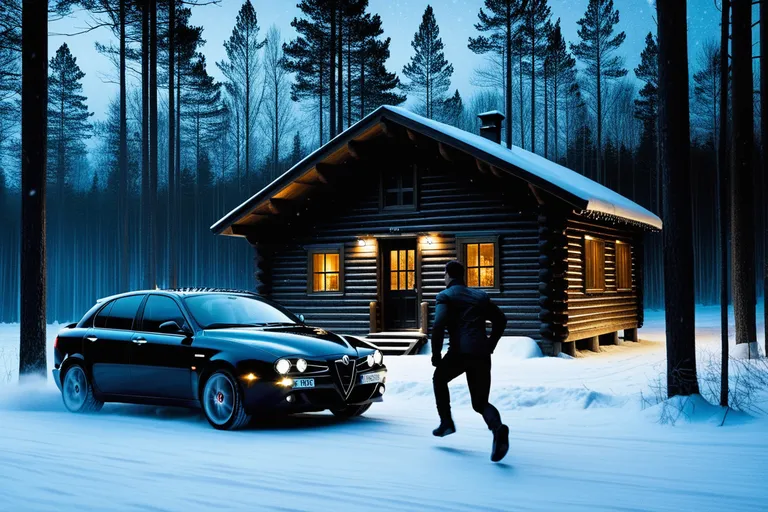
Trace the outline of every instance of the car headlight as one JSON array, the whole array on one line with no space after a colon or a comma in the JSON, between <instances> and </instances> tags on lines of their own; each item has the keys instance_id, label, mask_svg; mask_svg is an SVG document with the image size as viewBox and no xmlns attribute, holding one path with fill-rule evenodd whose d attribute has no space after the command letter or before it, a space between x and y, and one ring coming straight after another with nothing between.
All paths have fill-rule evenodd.
<instances>
[{"instance_id":1,"label":"car headlight","mask_svg":"<svg viewBox=\"0 0 768 512\"><path fill-rule=\"evenodd\" d=\"M286 359L281 359L276 362L275 366L276 370L279 374L283 375L289 372L292 366L290 361Z\"/></svg>"},{"instance_id":2,"label":"car headlight","mask_svg":"<svg viewBox=\"0 0 768 512\"><path fill-rule=\"evenodd\" d=\"M383 360L383 355L381 351L379 350L375 350L373 357L375 364L382 364Z\"/></svg>"},{"instance_id":3,"label":"car headlight","mask_svg":"<svg viewBox=\"0 0 768 512\"><path fill-rule=\"evenodd\" d=\"M369 367L373 367L375 363L375 359L373 354L369 354L367 357L367 363Z\"/></svg>"},{"instance_id":4,"label":"car headlight","mask_svg":"<svg viewBox=\"0 0 768 512\"><path fill-rule=\"evenodd\" d=\"M306 360L302 359L298 359L296 363L296 367L298 371L298 372L302 373L306 370L308 365Z\"/></svg>"}]
</instances>

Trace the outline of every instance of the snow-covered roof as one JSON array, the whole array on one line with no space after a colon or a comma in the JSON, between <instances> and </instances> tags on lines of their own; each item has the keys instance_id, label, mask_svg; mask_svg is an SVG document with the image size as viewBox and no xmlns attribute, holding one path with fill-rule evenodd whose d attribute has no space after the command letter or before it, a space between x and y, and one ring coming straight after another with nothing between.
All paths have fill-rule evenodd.
<instances>
[{"instance_id":1,"label":"snow-covered roof","mask_svg":"<svg viewBox=\"0 0 768 512\"><path fill-rule=\"evenodd\" d=\"M424 117L400 107L385 106L381 108L396 113L416 123L422 124L451 138L462 142L530 174L536 176L569 193L587 202L584 210L608 215L640 223L661 230L662 220L653 213L627 198L608 188L574 171L536 154L515 146L510 149L483 137Z\"/></svg>"},{"instance_id":2,"label":"snow-covered roof","mask_svg":"<svg viewBox=\"0 0 768 512\"><path fill-rule=\"evenodd\" d=\"M515 146L510 149L478 135L421 116L401 107L382 106L314 152L295 165L263 189L230 212L210 228L215 233L232 233L231 226L249 215L259 205L273 197L287 186L348 143L383 121L389 121L467 153L500 170L518 177L546 191L572 205L576 210L588 215L617 219L658 230L663 229L660 218L638 204L602 185L574 171L535 154Z\"/></svg>"}]
</instances>

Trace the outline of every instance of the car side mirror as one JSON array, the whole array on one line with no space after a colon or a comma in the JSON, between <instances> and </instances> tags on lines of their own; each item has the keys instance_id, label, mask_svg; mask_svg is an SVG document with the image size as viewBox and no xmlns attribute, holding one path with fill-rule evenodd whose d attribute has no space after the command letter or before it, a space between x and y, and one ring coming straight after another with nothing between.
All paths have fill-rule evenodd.
<instances>
[{"instance_id":1,"label":"car side mirror","mask_svg":"<svg viewBox=\"0 0 768 512\"><path fill-rule=\"evenodd\" d=\"M305 318L303 314L299 314L298 317L298 318L303 325L305 322Z\"/></svg>"},{"instance_id":2,"label":"car side mirror","mask_svg":"<svg viewBox=\"0 0 768 512\"><path fill-rule=\"evenodd\" d=\"M176 321L172 320L160 324L159 328L160 332L174 334L189 334L189 330L182 328Z\"/></svg>"}]
</instances>

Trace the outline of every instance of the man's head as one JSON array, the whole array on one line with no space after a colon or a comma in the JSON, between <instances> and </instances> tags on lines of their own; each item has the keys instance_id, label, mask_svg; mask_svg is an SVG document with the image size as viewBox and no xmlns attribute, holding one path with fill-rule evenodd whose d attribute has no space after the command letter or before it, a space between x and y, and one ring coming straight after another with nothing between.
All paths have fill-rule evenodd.
<instances>
[{"instance_id":1,"label":"man's head","mask_svg":"<svg viewBox=\"0 0 768 512\"><path fill-rule=\"evenodd\" d=\"M461 282L464 278L464 274L465 270L463 265L459 261L453 260L447 263L445 267L445 280L446 286L452 281L456 280Z\"/></svg>"}]
</instances>

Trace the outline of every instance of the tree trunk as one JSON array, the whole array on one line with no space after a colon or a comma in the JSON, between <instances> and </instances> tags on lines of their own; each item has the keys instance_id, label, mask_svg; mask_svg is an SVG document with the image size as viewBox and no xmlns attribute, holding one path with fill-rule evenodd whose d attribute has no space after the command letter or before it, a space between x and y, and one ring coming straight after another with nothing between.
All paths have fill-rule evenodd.
<instances>
[{"instance_id":1,"label":"tree trunk","mask_svg":"<svg viewBox=\"0 0 768 512\"><path fill-rule=\"evenodd\" d=\"M548 85L547 66L545 62L544 71L544 114L544 157L548 159L548 151L549 123L548 100Z\"/></svg>"},{"instance_id":2,"label":"tree trunk","mask_svg":"<svg viewBox=\"0 0 768 512\"><path fill-rule=\"evenodd\" d=\"M330 57L329 70L329 103L330 107L329 118L329 129L330 131L329 138L332 139L336 136L336 130L337 126L336 119L336 78L335 71L336 49L336 18L337 10L336 1L332 0L330 7L330 49L329 53Z\"/></svg>"},{"instance_id":3,"label":"tree trunk","mask_svg":"<svg viewBox=\"0 0 768 512\"><path fill-rule=\"evenodd\" d=\"M120 34L120 70L120 74L119 151L118 207L120 230L119 242L120 246L120 262L118 283L120 292L128 291L130 286L129 280L130 266L128 249L129 245L129 218L127 205L128 189L128 159L127 136L127 109L126 86L126 10L125 2L120 2L119 14Z\"/></svg>"},{"instance_id":4,"label":"tree trunk","mask_svg":"<svg viewBox=\"0 0 768 512\"><path fill-rule=\"evenodd\" d=\"M536 153L535 126L535 96L536 92L535 67L535 36L532 30L531 35L532 40L531 57L531 125L530 129L531 133L531 152Z\"/></svg>"},{"instance_id":5,"label":"tree trunk","mask_svg":"<svg viewBox=\"0 0 768 512\"><path fill-rule=\"evenodd\" d=\"M150 228L149 235L150 245L149 249L150 271L150 284L152 288L156 287L158 281L157 274L157 255L158 227L157 218L158 152L158 93L157 58L158 49L157 38L157 0L150 0L150 82L149 87L150 109L150 178L149 201L149 220Z\"/></svg>"},{"instance_id":6,"label":"tree trunk","mask_svg":"<svg viewBox=\"0 0 768 512\"><path fill-rule=\"evenodd\" d=\"M46 338L46 185L48 78L48 17L47 1L33 0L22 0L22 57L21 112L22 118L21 141L22 148L21 169L21 231L20 326L19 377L30 375L47 377Z\"/></svg>"},{"instance_id":7,"label":"tree trunk","mask_svg":"<svg viewBox=\"0 0 768 512\"><path fill-rule=\"evenodd\" d=\"M143 0L142 5L142 40L141 44L142 74L142 151L142 174L141 229L143 268L143 288L148 289L152 288L150 253L151 249L150 232L150 212L149 199L150 181L149 130L149 8L150 0Z\"/></svg>"},{"instance_id":8,"label":"tree trunk","mask_svg":"<svg viewBox=\"0 0 768 512\"><path fill-rule=\"evenodd\" d=\"M508 148L512 148L513 143L512 136L512 124L513 120L512 115L512 41L513 34L512 33L513 28L512 23L512 2L507 2L506 25L505 38L506 36L505 55L505 62L506 66L505 73L505 110L506 119L505 128L506 140Z\"/></svg>"},{"instance_id":9,"label":"tree trunk","mask_svg":"<svg viewBox=\"0 0 768 512\"><path fill-rule=\"evenodd\" d=\"M755 232L753 200L753 189L754 185L752 165L753 137L753 127L751 3L743 0L732 3L732 105L732 128L731 209L732 260L732 283L737 346L745 344L743 356L750 357L755 347L751 344L756 342L755 281Z\"/></svg>"},{"instance_id":10,"label":"tree trunk","mask_svg":"<svg viewBox=\"0 0 768 512\"><path fill-rule=\"evenodd\" d=\"M721 329L721 373L720 406L728 407L729 381L729 340L728 307L729 299L728 276L728 168L727 143L729 60L728 56L729 42L730 0L722 0L721 34L720 91L720 107L718 151L719 223L720 249L720 295Z\"/></svg>"},{"instance_id":11,"label":"tree trunk","mask_svg":"<svg viewBox=\"0 0 768 512\"><path fill-rule=\"evenodd\" d=\"M768 5L763 0L760 4L760 94L761 115L760 119L762 156L761 167L763 183L763 198L768 197L768 153L765 148L768 141ZM763 223L763 235L762 239L763 249L763 270L764 332L765 354L768 355L768 208L765 203L761 204Z\"/></svg>"},{"instance_id":12,"label":"tree trunk","mask_svg":"<svg viewBox=\"0 0 768 512\"><path fill-rule=\"evenodd\" d=\"M176 254L177 243L175 238L176 198L175 193L176 185L175 150L174 146L175 138L174 86L175 42L175 0L169 0L168 7L169 24L168 41L168 77L169 81L168 90L168 193L169 200L168 205L168 218L169 234L167 238L169 259L169 287L178 288L178 280Z\"/></svg>"},{"instance_id":13,"label":"tree trunk","mask_svg":"<svg viewBox=\"0 0 768 512\"><path fill-rule=\"evenodd\" d=\"M659 93L660 105L663 187L664 221L663 240L666 321L667 373L668 396L698 394L696 370L694 319L694 288L690 175L690 140L686 0L666 0L657 3L659 43Z\"/></svg>"},{"instance_id":14,"label":"tree trunk","mask_svg":"<svg viewBox=\"0 0 768 512\"><path fill-rule=\"evenodd\" d=\"M343 80L343 21L344 19L342 6L344 2L339 2L338 25L338 43L337 54L338 60L337 75L338 98L337 107L337 133L341 133L344 129L344 120L343 111L344 107L343 96L343 91L344 87Z\"/></svg>"}]
</instances>

